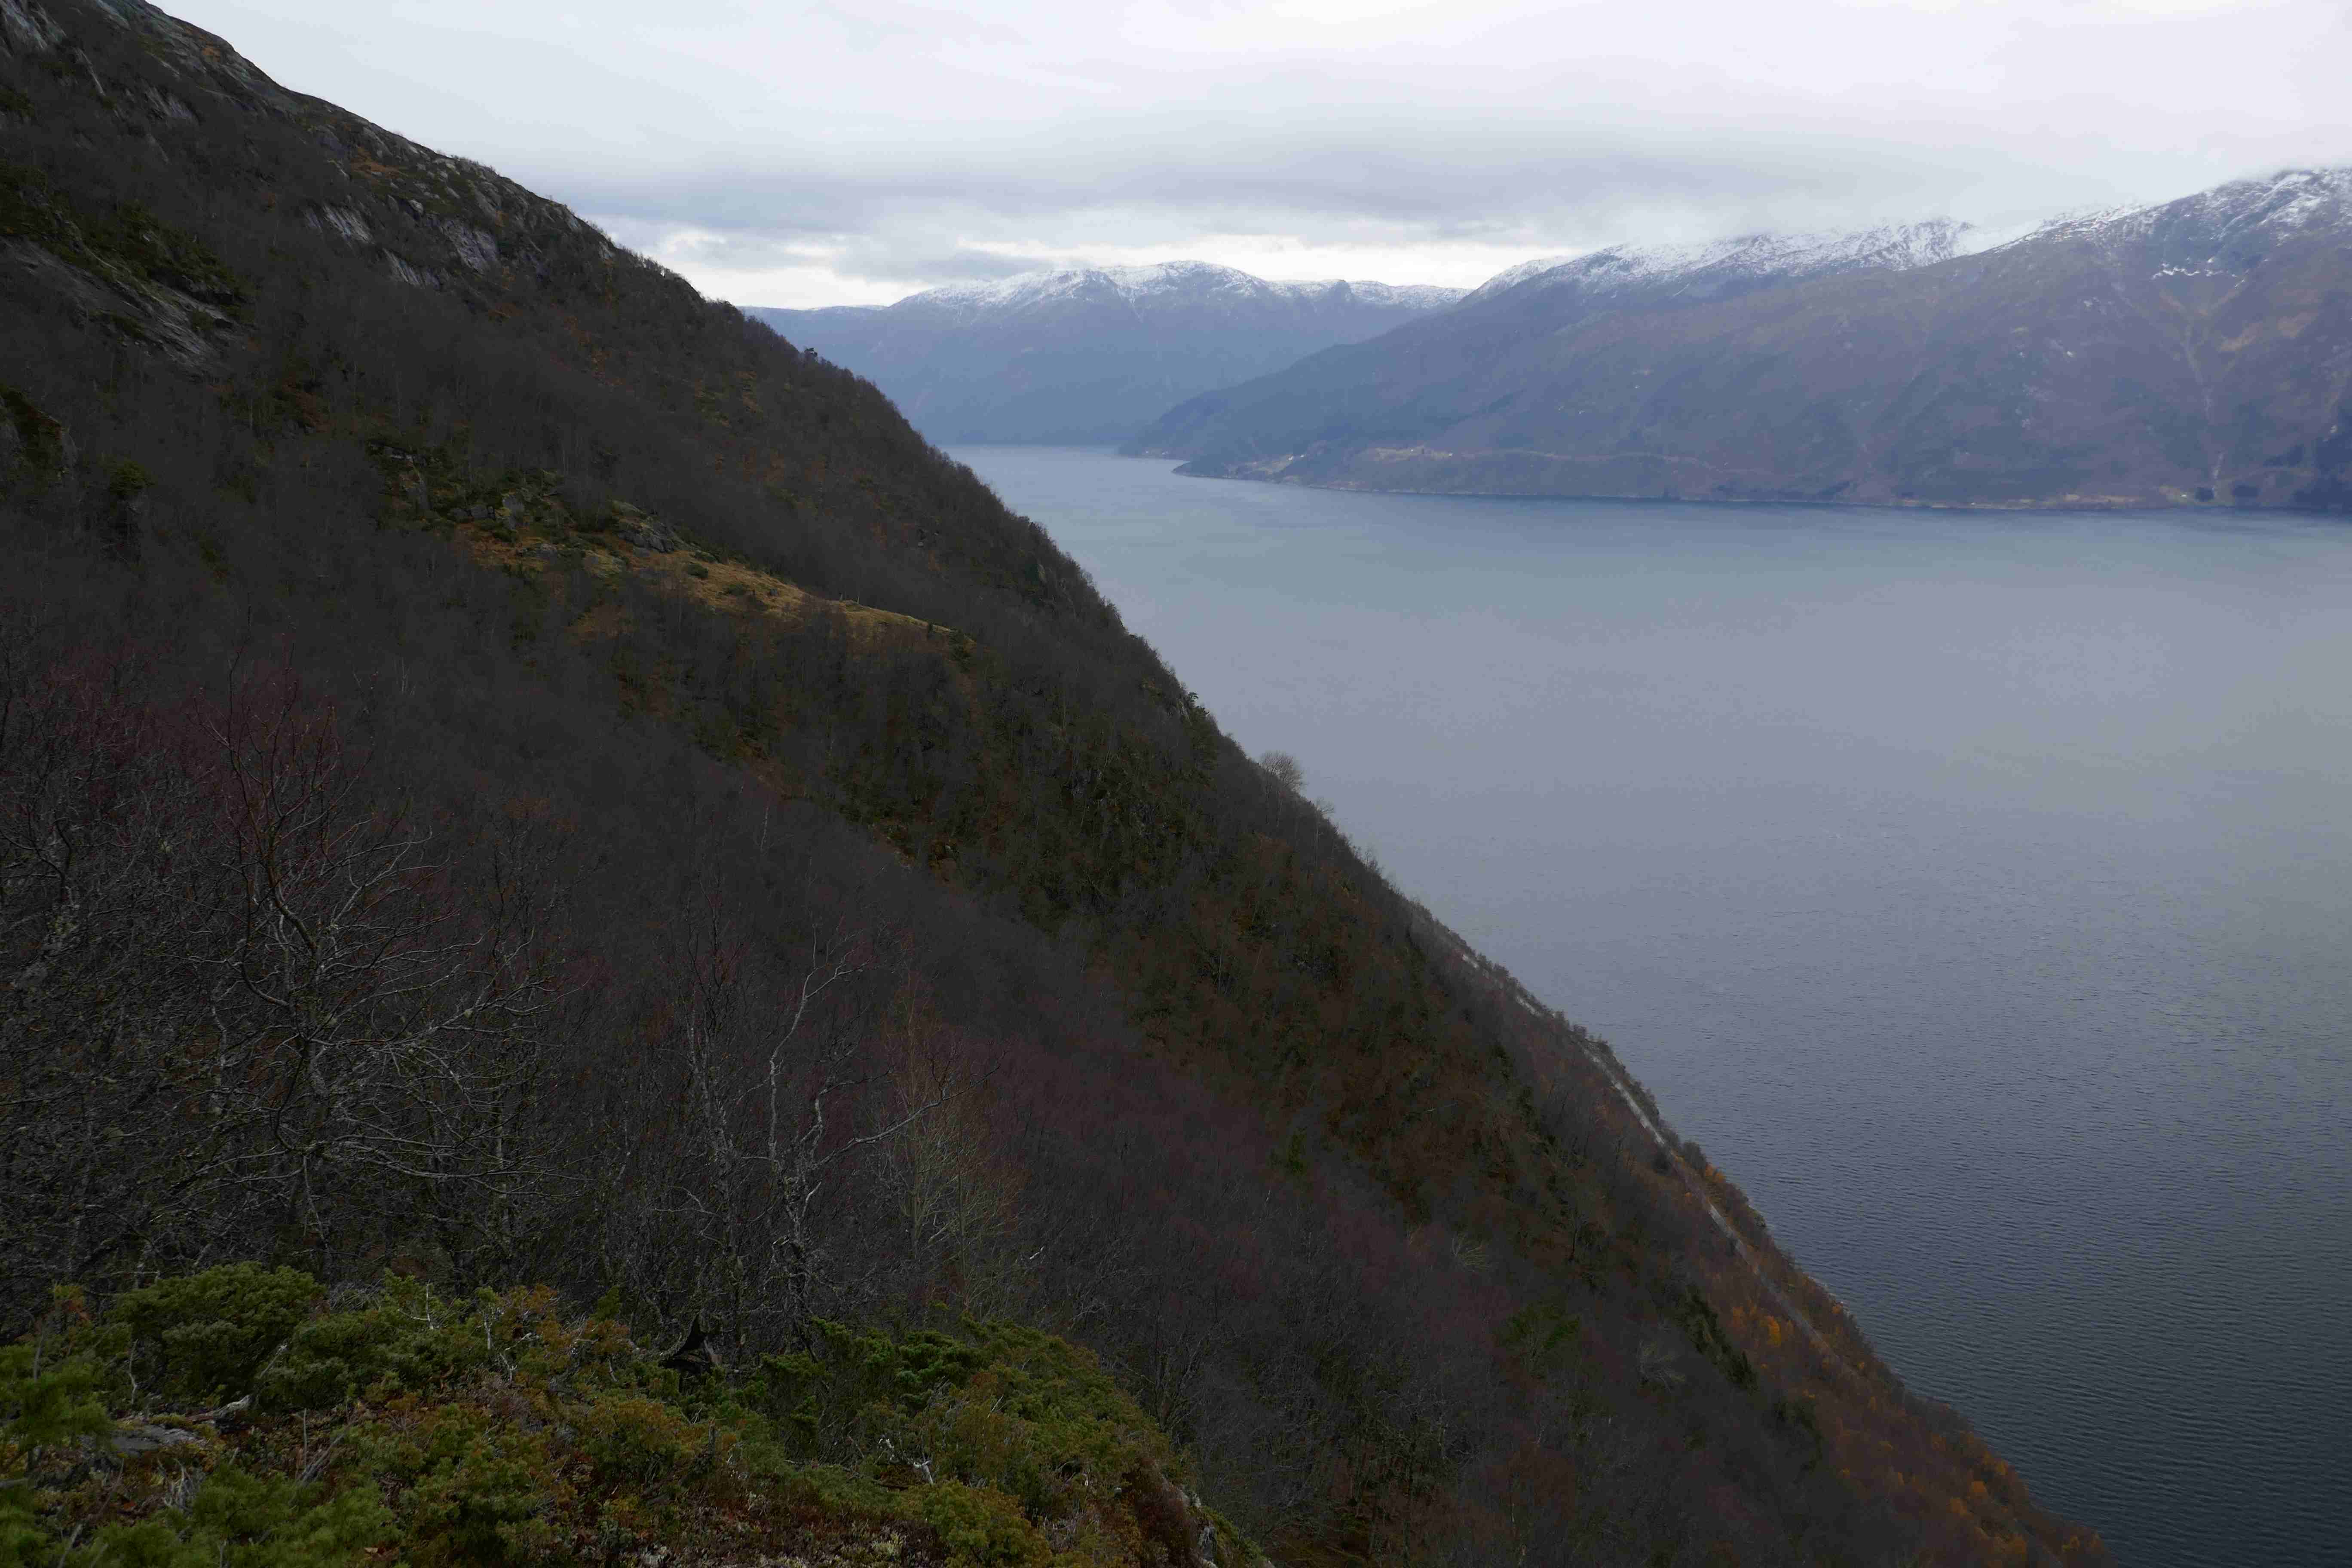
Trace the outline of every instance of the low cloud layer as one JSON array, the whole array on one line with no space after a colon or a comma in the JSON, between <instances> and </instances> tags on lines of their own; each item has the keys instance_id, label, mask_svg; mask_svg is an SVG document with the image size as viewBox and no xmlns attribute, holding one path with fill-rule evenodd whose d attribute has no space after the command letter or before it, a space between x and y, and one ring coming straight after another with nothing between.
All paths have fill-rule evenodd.
<instances>
[{"instance_id":1,"label":"low cloud layer","mask_svg":"<svg viewBox=\"0 0 2352 1568\"><path fill-rule=\"evenodd\" d=\"M331 98L427 142L483 159L578 207L715 293L751 304L866 302L1039 265L1205 257L1275 276L1472 283L1524 258L1631 239L1687 239L1748 229L1839 226L1944 213L2004 226L2066 208L2157 199L2285 164L2352 163L2352 29L2335 0L1653 0L1649 5L1176 0L1123 5L1046 0L950 8L889 0L780 6L730 0L401 0L327 13L304 0L178 0L180 15L223 34L288 85Z\"/></svg>"}]
</instances>

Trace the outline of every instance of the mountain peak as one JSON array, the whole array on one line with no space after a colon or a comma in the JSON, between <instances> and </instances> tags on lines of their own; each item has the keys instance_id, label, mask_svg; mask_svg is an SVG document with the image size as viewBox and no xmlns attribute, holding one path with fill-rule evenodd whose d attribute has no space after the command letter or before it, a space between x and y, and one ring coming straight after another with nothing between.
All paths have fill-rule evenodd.
<instances>
[{"instance_id":1,"label":"mountain peak","mask_svg":"<svg viewBox=\"0 0 2352 1568\"><path fill-rule=\"evenodd\" d=\"M2246 261L2275 241L2309 230L2352 230L2352 167L2284 169L2269 174L2234 181L2173 201L2073 212L2039 226L2007 244L2052 239L2084 241L2110 247L2161 239L2169 263ZM2195 254L2200 245L2209 247L2203 257Z\"/></svg>"},{"instance_id":2,"label":"mountain peak","mask_svg":"<svg viewBox=\"0 0 2352 1568\"><path fill-rule=\"evenodd\" d=\"M1464 290L1431 285L1397 286L1370 280L1271 280L1223 265L1192 258L1137 266L1039 268L989 281L945 285L909 296L886 309L909 311L1007 312L1087 300L1115 300L1138 307L1224 299L1235 301L1310 300L1333 296L1412 309L1433 309L1461 298Z\"/></svg>"},{"instance_id":3,"label":"mountain peak","mask_svg":"<svg viewBox=\"0 0 2352 1568\"><path fill-rule=\"evenodd\" d=\"M1969 253L1975 226L1945 217L1912 223L1884 225L1854 231L1759 232L1685 244L1613 246L1581 254L1538 258L1503 271L1473 292L1465 302L1488 300L1531 284L1543 289L1570 285L1605 291L1704 275L1790 279L1869 269L1906 270Z\"/></svg>"},{"instance_id":4,"label":"mountain peak","mask_svg":"<svg viewBox=\"0 0 2352 1568\"><path fill-rule=\"evenodd\" d=\"M795 311L754 308L749 313L828 360L871 377L934 439L1085 444L1125 440L1172 405L1201 393L1248 380L1339 344L1360 342L1455 302L1460 289L1355 280L1276 281L1210 261L1184 259L1141 266L1049 268L925 290L886 307Z\"/></svg>"}]
</instances>

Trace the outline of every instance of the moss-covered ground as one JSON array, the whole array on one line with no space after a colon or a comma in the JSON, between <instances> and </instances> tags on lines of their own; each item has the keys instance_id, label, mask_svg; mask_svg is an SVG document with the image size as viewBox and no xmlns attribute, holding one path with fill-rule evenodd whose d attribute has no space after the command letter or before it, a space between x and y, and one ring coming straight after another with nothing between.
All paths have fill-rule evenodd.
<instances>
[{"instance_id":1,"label":"moss-covered ground","mask_svg":"<svg viewBox=\"0 0 2352 1568\"><path fill-rule=\"evenodd\" d=\"M1002 1321L895 1331L823 1323L809 1348L737 1370L642 1348L627 1324L533 1289L452 1300L416 1280L390 1276L373 1292L331 1297L307 1274L244 1264L159 1282L94 1310L78 1292L63 1292L37 1332L0 1352L0 1563L49 1568L290 1568L352 1563L937 1564L987 1568L1251 1562L1256 1552L1199 1502L1186 1460L1086 1352L1040 1331Z\"/></svg>"}]
</instances>

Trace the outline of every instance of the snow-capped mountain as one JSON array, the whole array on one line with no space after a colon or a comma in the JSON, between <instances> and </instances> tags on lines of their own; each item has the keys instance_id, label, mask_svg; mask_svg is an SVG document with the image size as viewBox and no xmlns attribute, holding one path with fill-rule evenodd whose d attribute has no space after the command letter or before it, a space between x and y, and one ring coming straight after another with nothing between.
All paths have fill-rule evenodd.
<instances>
[{"instance_id":1,"label":"snow-capped mountain","mask_svg":"<svg viewBox=\"0 0 2352 1568\"><path fill-rule=\"evenodd\" d=\"M2172 202L2072 214L2042 225L2018 241L2055 238L2104 246L2153 242L2187 248L2180 259L2215 261L2228 250L2248 255L2265 251L2280 239L2308 232L2343 233L2352 229L2352 168L2284 171L2267 177L2233 182Z\"/></svg>"},{"instance_id":2,"label":"snow-capped mountain","mask_svg":"<svg viewBox=\"0 0 2352 1568\"><path fill-rule=\"evenodd\" d=\"M2066 216L2018 235L1941 221L1838 235L1752 236L1687 247L1622 247L1511 268L1446 311L1172 409L1128 448L1190 458L1186 471L1363 489L1974 505L2250 505L2352 510L2352 169L2324 169L2239 181L2171 202Z\"/></svg>"},{"instance_id":3,"label":"snow-capped mountain","mask_svg":"<svg viewBox=\"0 0 2352 1568\"><path fill-rule=\"evenodd\" d=\"M1574 256L1538 258L1505 270L1473 291L1464 302L1482 301L1527 287L1543 290L1573 287L1591 292L1624 290L1675 280L1793 279L1868 269L1901 270L1933 264L1967 252L1977 231L1969 225L1947 218L1886 226L1858 231L1790 234L1759 233L1690 244L1653 246L1622 245Z\"/></svg>"},{"instance_id":4,"label":"snow-capped mountain","mask_svg":"<svg viewBox=\"0 0 2352 1568\"><path fill-rule=\"evenodd\" d=\"M1114 300L1140 313L1213 308L1251 310L1291 305L1339 307L1348 302L1374 310L1395 309L1416 311L1439 308L1462 298L1463 290L1434 286L1395 286L1366 280L1281 281L1266 279L1227 267L1199 261L1178 261L1150 266L1029 271L990 282L950 285L918 293L886 309L909 315L1004 316L1060 310L1076 303Z\"/></svg>"},{"instance_id":5,"label":"snow-capped mountain","mask_svg":"<svg viewBox=\"0 0 2352 1568\"><path fill-rule=\"evenodd\" d=\"M1462 290L1362 281L1277 282L1209 262L1180 261L1148 267L1045 270L926 290L885 307L795 310L754 308L747 311L789 340L874 380L932 440L1097 443L1125 439L1169 406L1198 393L1252 378L1335 344L1360 341L1458 300Z\"/></svg>"}]
</instances>

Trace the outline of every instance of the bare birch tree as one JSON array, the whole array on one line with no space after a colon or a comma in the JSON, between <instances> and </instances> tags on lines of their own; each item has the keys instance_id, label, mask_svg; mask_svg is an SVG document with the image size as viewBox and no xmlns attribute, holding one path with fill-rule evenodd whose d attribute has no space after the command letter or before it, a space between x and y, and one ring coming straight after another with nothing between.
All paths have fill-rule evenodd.
<instances>
[{"instance_id":1,"label":"bare birch tree","mask_svg":"<svg viewBox=\"0 0 2352 1568\"><path fill-rule=\"evenodd\" d=\"M28 1200L0 1220L0 1264L25 1282L188 1263L267 1237L333 1256L357 1215L440 1228L444 1245L511 1246L529 1194L544 1192L550 1162L537 1123L553 960L526 824L470 856L468 888L421 824L367 804L332 715L283 679L255 678L222 704L157 709L126 700L105 668L17 679L0 732L0 931L9 968L0 1021L0 1128Z\"/></svg>"},{"instance_id":2,"label":"bare birch tree","mask_svg":"<svg viewBox=\"0 0 2352 1568\"><path fill-rule=\"evenodd\" d=\"M757 954L708 910L694 921L671 969L683 977L667 1037L680 1062L679 1113L663 1199L647 1211L646 1223L675 1226L669 1246L625 1245L614 1260L635 1272L638 1292L678 1314L707 1314L736 1352L767 1342L805 1346L834 1270L825 1222L849 1195L848 1176L863 1156L897 1140L946 1103L946 1091L892 1102L873 1091L887 1081L898 1053L888 1035L888 1003L908 985L904 944L895 934L850 912L815 922L800 948L788 954Z\"/></svg>"}]
</instances>

